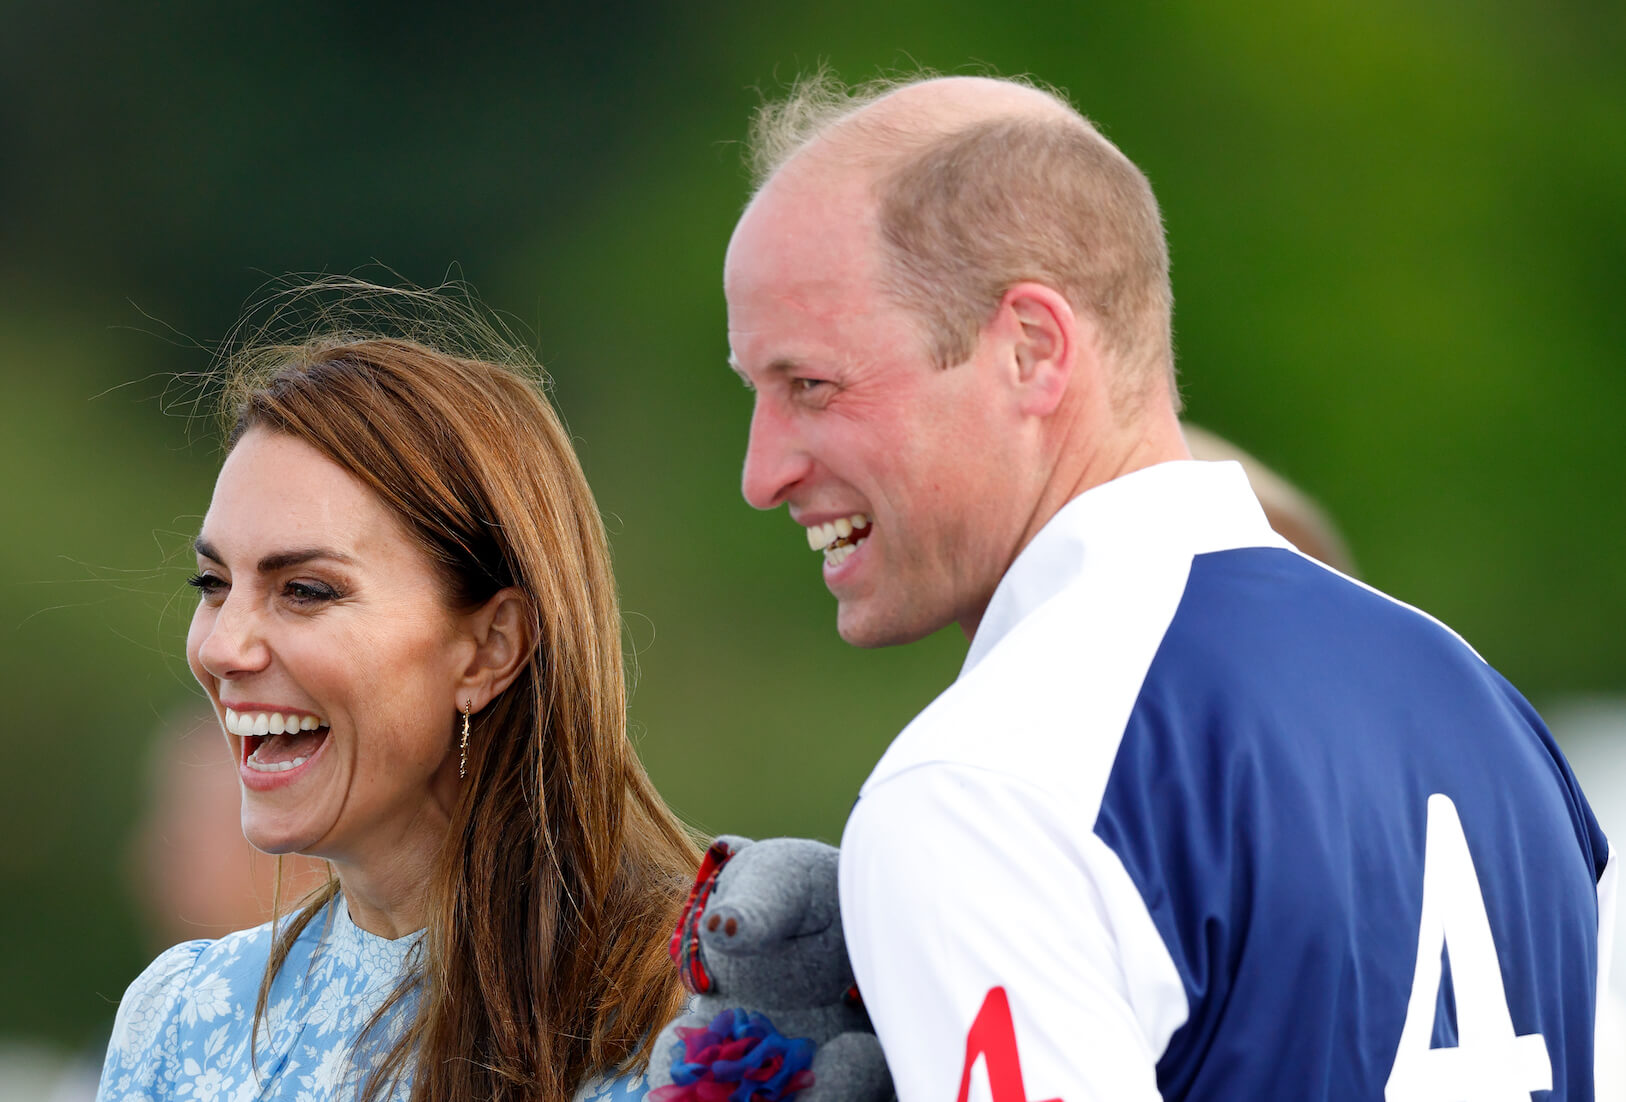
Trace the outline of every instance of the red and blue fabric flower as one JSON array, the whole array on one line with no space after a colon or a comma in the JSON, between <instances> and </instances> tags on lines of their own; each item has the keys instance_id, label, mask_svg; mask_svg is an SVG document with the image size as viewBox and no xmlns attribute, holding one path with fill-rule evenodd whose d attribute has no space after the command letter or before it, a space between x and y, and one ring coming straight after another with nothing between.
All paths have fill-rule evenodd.
<instances>
[{"instance_id":1,"label":"red and blue fabric flower","mask_svg":"<svg viewBox=\"0 0 1626 1102\"><path fill-rule=\"evenodd\" d=\"M784 1102L815 1081L810 1065L816 1045L809 1039L783 1037L764 1014L732 1008L721 1011L706 1027L678 1027L681 1046L673 1046L672 1084L653 1089L648 1096L648 1102Z\"/></svg>"}]
</instances>

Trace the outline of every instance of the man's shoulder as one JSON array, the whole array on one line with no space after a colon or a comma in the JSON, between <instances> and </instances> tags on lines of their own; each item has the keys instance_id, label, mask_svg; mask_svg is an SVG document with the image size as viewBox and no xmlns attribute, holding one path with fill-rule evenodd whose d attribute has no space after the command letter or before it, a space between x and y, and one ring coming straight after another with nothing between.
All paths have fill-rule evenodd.
<instances>
[{"instance_id":1,"label":"man's shoulder","mask_svg":"<svg viewBox=\"0 0 1626 1102\"><path fill-rule=\"evenodd\" d=\"M1207 716L1209 733L1224 739L1266 734L1294 737L1297 731L1268 721L1280 711L1283 696L1312 685L1324 700L1380 709L1401 689L1444 676L1456 684L1475 683L1482 694L1517 696L1456 634L1427 615L1301 555L1280 547L1246 547L1195 555L1152 555L1065 587L1016 624L899 734L865 785L866 793L905 770L947 763L1012 776L1042 788L1064 789L1071 799L1101 794L1125 737L1138 738L1153 730L1189 733L1193 715Z\"/></svg>"},{"instance_id":2,"label":"man's shoulder","mask_svg":"<svg viewBox=\"0 0 1626 1102\"><path fill-rule=\"evenodd\" d=\"M1523 706L1522 698L1454 631L1423 612L1294 552L1256 547L1194 556L1180 599L1142 684L1136 712L1147 723L1202 715L1211 731L1302 734L1299 722L1314 716L1380 716L1415 699L1468 697Z\"/></svg>"}]
</instances>

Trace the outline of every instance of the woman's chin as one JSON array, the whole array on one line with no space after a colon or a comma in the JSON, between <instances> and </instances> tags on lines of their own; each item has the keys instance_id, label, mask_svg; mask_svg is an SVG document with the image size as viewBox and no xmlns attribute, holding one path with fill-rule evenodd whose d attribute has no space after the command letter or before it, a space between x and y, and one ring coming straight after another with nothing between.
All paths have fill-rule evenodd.
<instances>
[{"instance_id":1,"label":"woman's chin","mask_svg":"<svg viewBox=\"0 0 1626 1102\"><path fill-rule=\"evenodd\" d=\"M321 856L310 852L319 843L320 835L307 827L255 822L245 815L243 825L244 835L249 844L261 852L271 856L291 856L296 855Z\"/></svg>"}]
</instances>

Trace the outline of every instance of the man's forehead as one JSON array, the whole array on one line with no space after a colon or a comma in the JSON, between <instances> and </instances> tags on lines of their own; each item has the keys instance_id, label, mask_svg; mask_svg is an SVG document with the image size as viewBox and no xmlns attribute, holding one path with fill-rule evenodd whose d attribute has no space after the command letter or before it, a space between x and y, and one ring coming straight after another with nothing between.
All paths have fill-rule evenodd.
<instances>
[{"instance_id":1,"label":"man's forehead","mask_svg":"<svg viewBox=\"0 0 1626 1102\"><path fill-rule=\"evenodd\" d=\"M731 299L757 285L800 286L810 291L825 283L831 291L875 273L879 238L876 204L869 192L850 178L831 174L798 174L771 180L745 210L730 241L725 259L724 282Z\"/></svg>"},{"instance_id":2,"label":"man's forehead","mask_svg":"<svg viewBox=\"0 0 1626 1102\"><path fill-rule=\"evenodd\" d=\"M805 223L823 220L874 223L878 204L868 175L844 166L802 162L799 158L787 165L767 181L744 210L735 234L746 228L761 226L772 231L785 232Z\"/></svg>"}]
</instances>

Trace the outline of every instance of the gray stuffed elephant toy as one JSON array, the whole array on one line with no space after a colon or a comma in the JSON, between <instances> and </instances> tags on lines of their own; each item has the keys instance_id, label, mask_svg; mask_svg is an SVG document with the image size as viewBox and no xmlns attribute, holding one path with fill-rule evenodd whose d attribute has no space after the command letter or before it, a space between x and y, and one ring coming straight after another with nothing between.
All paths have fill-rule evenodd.
<instances>
[{"instance_id":1,"label":"gray stuffed elephant toy","mask_svg":"<svg viewBox=\"0 0 1626 1102\"><path fill-rule=\"evenodd\" d=\"M669 1024L657 1038L648 1075L651 1102L886 1102L895 1096L881 1049L858 997L842 931L837 890L838 849L810 840L783 838L756 842L724 834L709 848L671 942L671 954L694 997L687 1012Z\"/></svg>"}]
</instances>

